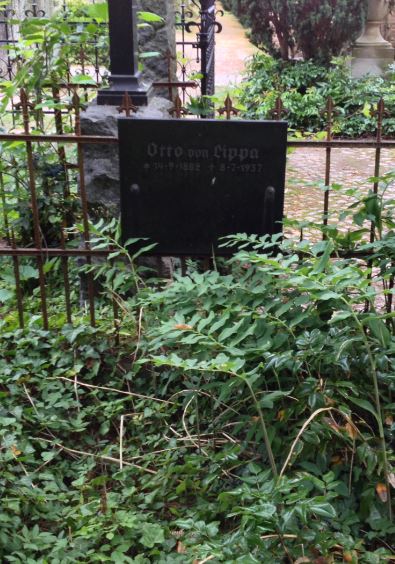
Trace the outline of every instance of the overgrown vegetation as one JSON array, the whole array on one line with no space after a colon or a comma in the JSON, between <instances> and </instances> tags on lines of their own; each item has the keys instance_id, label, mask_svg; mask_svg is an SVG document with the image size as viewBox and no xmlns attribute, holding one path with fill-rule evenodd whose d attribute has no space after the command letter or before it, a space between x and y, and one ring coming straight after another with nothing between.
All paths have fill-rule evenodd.
<instances>
[{"instance_id":1,"label":"overgrown vegetation","mask_svg":"<svg viewBox=\"0 0 395 564\"><path fill-rule=\"evenodd\" d=\"M325 112L328 96L332 97L335 108L333 132L336 136L358 137L375 134L377 126L377 117L374 113L380 98L384 99L388 112L383 119L383 133L392 137L395 133L395 66L391 71L391 75L386 79L379 77L367 77L363 79L351 79L347 59L340 58L334 59L329 67L318 64L311 61L283 62L262 53L255 56L247 70L246 81L242 87L240 99L244 107L243 115L248 118L257 119L270 118L278 96L280 96L286 110L285 118L291 128L299 132L316 133L325 130L327 116Z\"/></svg>"},{"instance_id":2,"label":"overgrown vegetation","mask_svg":"<svg viewBox=\"0 0 395 564\"><path fill-rule=\"evenodd\" d=\"M314 229L320 242L238 235L223 242L235 250L232 260L217 260L211 270L202 272L199 263L189 262L186 276L177 271L171 281L135 263L136 256L120 245L119 225L102 221L90 228L95 249L112 246L110 260L86 265L68 260L74 325L66 323L62 261L44 257L51 331L42 330L37 264L31 258L19 258L19 272L25 310L25 329L20 329L16 304L14 262L2 257L0 276L0 487L2 503L0 518L0 560L9 563L198 563L325 563L343 562L379 564L393 559L394 417L395 334L393 304L395 265L394 200L388 196L395 180L395 173L381 177L379 194L344 191L355 202L325 227L304 222L288 224L292 228ZM60 109L71 119L68 92L56 103L43 87L47 80L64 80L80 39L89 43L99 31L95 24L72 31L56 20L26 23L20 45L15 49L16 81L2 84L9 101L23 85L34 102L35 131L54 130L54 119L39 110ZM66 162L76 162L73 148L60 153L48 144L35 148L32 157L43 240L47 246L59 246L61 229L66 226L67 246L79 245L81 233L77 178ZM17 243L26 246L32 241L31 199L24 142L2 143L0 174L0 244L9 243L11 231ZM269 72L270 59L262 59L261 84L253 96L261 95L267 80L275 81L284 97L301 89L307 77L315 74L315 93L324 77L315 65L292 67L273 78ZM90 328L79 279L89 270L96 276L98 328ZM21 116L3 116L4 127L22 127ZM302 117L295 111L295 129L310 129ZM258 97L245 111L258 116ZM335 70L329 88L333 88L344 70ZM332 95L340 106L342 83ZM112 320L114 299L118 306L119 318ZM349 251L359 252L359 260L346 258ZM374 243L369 243L371 221L374 225ZM316 113L313 129L323 127ZM269 106L268 94L259 103ZM64 129L72 131L72 120Z\"/></svg>"},{"instance_id":3,"label":"overgrown vegetation","mask_svg":"<svg viewBox=\"0 0 395 564\"><path fill-rule=\"evenodd\" d=\"M370 194L341 215L354 217L354 226L344 233L334 224L325 229L326 240L316 243L238 236L226 242L236 248L234 258L203 274L192 262L186 276L176 275L173 281L139 278L138 270L129 270L122 247L115 249L111 265L101 264L92 267L102 285L102 296L116 292L123 319L113 328L104 321L98 329L89 328L84 320L52 332L41 331L38 317L32 318L25 331L18 330L10 296L2 310L2 344L0 358L2 497L0 556L6 562L207 562L329 562L380 563L390 560L395 528L392 523L391 489L394 485L394 456L390 446L393 439L395 337L391 305L393 290L390 281L394 273L394 201L384 199L395 175L383 177L379 196ZM372 252L370 269L339 254L357 245L363 256ZM95 245L108 244L114 225L95 227ZM372 219L376 227L375 243L364 243Z\"/></svg>"}]
</instances>

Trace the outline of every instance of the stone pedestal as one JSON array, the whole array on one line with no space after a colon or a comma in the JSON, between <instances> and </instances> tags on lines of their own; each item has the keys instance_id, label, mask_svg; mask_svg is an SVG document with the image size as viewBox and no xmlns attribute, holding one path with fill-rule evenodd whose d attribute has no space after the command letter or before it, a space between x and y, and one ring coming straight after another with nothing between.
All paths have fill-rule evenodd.
<instances>
[{"instance_id":1,"label":"stone pedestal","mask_svg":"<svg viewBox=\"0 0 395 564\"><path fill-rule=\"evenodd\" d=\"M84 148L85 180L90 212L93 219L118 217L120 212L120 183L118 144L86 144ZM86 111L81 114L81 129L83 135L118 136L117 120L121 116L114 106L99 106L94 102L89 105ZM133 119L149 118L154 119L170 119L169 110L173 105L169 100L159 97L154 97L147 106L140 107L137 113L133 115Z\"/></svg>"},{"instance_id":2,"label":"stone pedestal","mask_svg":"<svg viewBox=\"0 0 395 564\"><path fill-rule=\"evenodd\" d=\"M377 76L381 76L385 75L388 65L394 62L395 51L391 44L383 38L381 31L381 26L388 12L388 0L369 0L367 20L364 32L361 37L357 40L352 51L352 61L351 65L353 78L360 78L366 75Z\"/></svg>"},{"instance_id":3,"label":"stone pedestal","mask_svg":"<svg viewBox=\"0 0 395 564\"><path fill-rule=\"evenodd\" d=\"M88 199L89 213L94 223L100 219L110 220L120 216L120 177L118 144L86 144L84 148L84 175ZM120 115L115 106L98 105L94 102L89 105L86 111L81 113L81 129L83 135L113 136L118 137L118 128L117 121ZM173 107L173 103L163 97L153 97L147 106L140 107L135 115L133 113L133 119L170 119L169 110ZM161 276L171 278L174 267L174 260L170 258L163 258L158 261L152 258L140 258L139 263L158 272ZM81 285L81 304L87 301L87 282L82 276ZM103 259L95 259L97 262Z\"/></svg>"}]
</instances>

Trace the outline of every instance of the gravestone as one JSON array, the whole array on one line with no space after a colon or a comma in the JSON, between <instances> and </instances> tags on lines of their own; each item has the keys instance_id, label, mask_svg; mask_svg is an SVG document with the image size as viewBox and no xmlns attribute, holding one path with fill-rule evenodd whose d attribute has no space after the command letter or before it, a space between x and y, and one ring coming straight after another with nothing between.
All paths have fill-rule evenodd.
<instances>
[{"instance_id":1,"label":"gravestone","mask_svg":"<svg viewBox=\"0 0 395 564\"><path fill-rule=\"evenodd\" d=\"M280 232L282 228L286 155L287 124L283 122L200 120L159 120L122 118L118 120L120 160L122 233L124 241L130 238L146 238L159 245L150 253L160 256L202 256L231 254L231 250L218 247L221 237L237 233L244 233L261 235Z\"/></svg>"}]
</instances>

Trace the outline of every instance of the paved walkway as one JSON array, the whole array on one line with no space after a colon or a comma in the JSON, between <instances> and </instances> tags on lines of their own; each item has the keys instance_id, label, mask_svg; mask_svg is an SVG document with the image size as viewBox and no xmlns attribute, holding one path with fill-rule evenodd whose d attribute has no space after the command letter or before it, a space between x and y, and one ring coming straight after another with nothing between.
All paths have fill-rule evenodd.
<instances>
[{"instance_id":1,"label":"paved walkway","mask_svg":"<svg viewBox=\"0 0 395 564\"><path fill-rule=\"evenodd\" d=\"M245 30L236 17L229 12L225 11L223 17L218 16L218 21L223 27L222 32L216 35L216 89L219 90L235 85L241 81L245 70L246 62L259 50L248 41ZM218 9L222 8L218 2Z\"/></svg>"}]
</instances>

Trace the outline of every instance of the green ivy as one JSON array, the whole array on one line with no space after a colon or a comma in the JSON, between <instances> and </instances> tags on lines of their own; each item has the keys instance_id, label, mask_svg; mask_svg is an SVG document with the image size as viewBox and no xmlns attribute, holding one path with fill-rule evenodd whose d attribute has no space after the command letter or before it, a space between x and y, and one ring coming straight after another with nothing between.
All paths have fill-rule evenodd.
<instances>
[{"instance_id":1,"label":"green ivy","mask_svg":"<svg viewBox=\"0 0 395 564\"><path fill-rule=\"evenodd\" d=\"M17 330L11 316L12 302L1 304L0 391L0 450L2 511L0 517L0 558L7 563L100 562L162 563L207 561L233 563L301 561L380 563L391 558L394 463L394 403L395 343L394 314L388 305L394 294L390 281L394 273L394 201L387 197L395 174L381 177L379 194L370 193L328 222L324 240L312 241L237 235L224 241L236 254L210 271L201 272L198 264L190 261L186 275L176 274L172 281L149 277L148 271L133 264L140 252L133 254L118 243L113 224L100 223L92 228L92 246L113 244L112 263L91 265L103 294L115 292L123 318L117 331L107 320L94 330L81 320L73 326L62 323L50 332L39 329L37 319L28 320L26 330ZM359 250L360 261L342 258L343 251ZM376 230L373 244L366 239L372 219Z\"/></svg>"}]
</instances>

